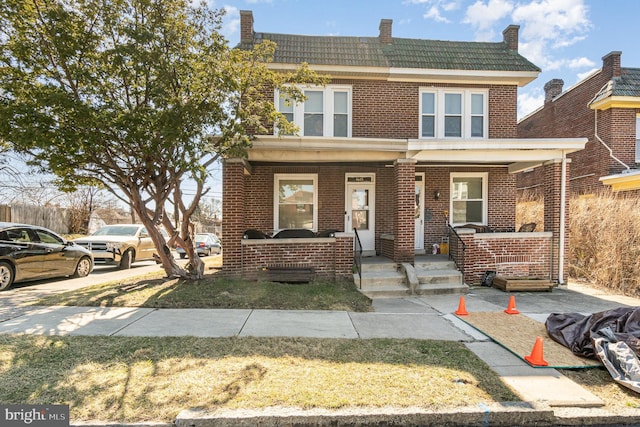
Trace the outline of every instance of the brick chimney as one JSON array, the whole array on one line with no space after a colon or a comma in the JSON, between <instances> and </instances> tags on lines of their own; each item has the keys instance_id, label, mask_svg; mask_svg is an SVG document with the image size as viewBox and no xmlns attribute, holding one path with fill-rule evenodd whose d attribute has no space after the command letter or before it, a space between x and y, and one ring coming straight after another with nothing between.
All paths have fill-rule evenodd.
<instances>
[{"instance_id":1,"label":"brick chimney","mask_svg":"<svg viewBox=\"0 0 640 427\"><path fill-rule=\"evenodd\" d=\"M545 97L545 104L552 101L556 97L562 93L564 82L562 79L552 79L544 85Z\"/></svg>"},{"instance_id":2,"label":"brick chimney","mask_svg":"<svg viewBox=\"0 0 640 427\"><path fill-rule=\"evenodd\" d=\"M392 19L381 19L379 27L379 40L381 44L392 44Z\"/></svg>"},{"instance_id":3,"label":"brick chimney","mask_svg":"<svg viewBox=\"0 0 640 427\"><path fill-rule=\"evenodd\" d=\"M240 12L240 43L249 43L253 42L254 31L253 27L254 21L252 11L242 10Z\"/></svg>"},{"instance_id":4,"label":"brick chimney","mask_svg":"<svg viewBox=\"0 0 640 427\"><path fill-rule=\"evenodd\" d=\"M520 25L509 25L503 32L503 42L506 43L509 49L514 51L518 50L519 39L518 37Z\"/></svg>"},{"instance_id":5,"label":"brick chimney","mask_svg":"<svg viewBox=\"0 0 640 427\"><path fill-rule=\"evenodd\" d=\"M613 51L603 57L602 56L603 66L602 70L606 73L610 75L610 77L620 77L621 73L621 51Z\"/></svg>"}]
</instances>

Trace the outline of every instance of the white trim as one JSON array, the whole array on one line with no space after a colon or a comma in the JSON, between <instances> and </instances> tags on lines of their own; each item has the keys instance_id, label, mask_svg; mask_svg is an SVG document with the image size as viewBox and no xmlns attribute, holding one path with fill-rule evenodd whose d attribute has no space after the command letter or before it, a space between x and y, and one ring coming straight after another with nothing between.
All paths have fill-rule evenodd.
<instances>
[{"instance_id":1,"label":"white trim","mask_svg":"<svg viewBox=\"0 0 640 427\"><path fill-rule=\"evenodd\" d=\"M635 162L638 163L640 162L640 114L636 114L635 141Z\"/></svg>"},{"instance_id":2,"label":"white trim","mask_svg":"<svg viewBox=\"0 0 640 427\"><path fill-rule=\"evenodd\" d=\"M369 191L368 210L368 218L369 228L366 233L359 233L363 249L364 256L371 256L375 255L375 239L376 229L375 214L376 192L376 186L375 182L376 178L376 173L345 173L345 216L344 221L345 229L353 233L352 224L352 218L351 195L349 191L349 187L360 187L365 188ZM363 181L349 182L349 178L357 178L359 177L371 179L368 181Z\"/></svg>"},{"instance_id":3,"label":"white trim","mask_svg":"<svg viewBox=\"0 0 640 427\"><path fill-rule=\"evenodd\" d=\"M481 89L470 89L450 87L440 88L433 88L421 87L419 91L419 124L418 139L423 141L426 140L466 140L475 141L488 139L489 123L488 105L489 91ZM445 119L447 116L445 109L445 104L446 96L452 94L461 95L461 136L445 136ZM422 136L422 121L423 113L422 98L424 93L429 93L434 95L434 128L435 137ZM483 119L483 134L480 138L471 136L472 126L472 117L478 117L479 115L472 115L472 95L483 95L483 112L481 116Z\"/></svg>"},{"instance_id":4,"label":"white trim","mask_svg":"<svg viewBox=\"0 0 640 427\"><path fill-rule=\"evenodd\" d=\"M280 181L288 179L307 180L312 180L313 184L313 225L312 230L317 232L318 218L318 174L301 174L290 173L286 174L274 174L274 192L273 196L274 222L274 233L284 229L279 227L279 193Z\"/></svg>"},{"instance_id":5,"label":"white trim","mask_svg":"<svg viewBox=\"0 0 640 427\"><path fill-rule=\"evenodd\" d=\"M452 226L457 226L467 224L488 225L488 180L489 172L450 172L450 192L449 209ZM453 222L454 218L454 210L453 206L454 200L454 178L465 178L463 177L478 178L482 178L482 223L468 221L462 222ZM480 200L478 199L458 199L461 200Z\"/></svg>"},{"instance_id":6,"label":"white trim","mask_svg":"<svg viewBox=\"0 0 640 427\"><path fill-rule=\"evenodd\" d=\"M352 107L352 85L347 85L330 85L324 86L302 85L298 87L302 91L318 91L323 93L323 135L314 138L333 138L334 127L333 127L335 110L334 109L334 94L338 92L347 93L347 138L351 138L352 118L353 114ZM305 103L301 102L293 105L293 123L300 129L299 132L301 136L305 137L304 121L305 111ZM277 110L279 108L280 94L277 88L274 92L274 104ZM278 129L274 129L275 135ZM346 137L337 137L341 139Z\"/></svg>"}]
</instances>

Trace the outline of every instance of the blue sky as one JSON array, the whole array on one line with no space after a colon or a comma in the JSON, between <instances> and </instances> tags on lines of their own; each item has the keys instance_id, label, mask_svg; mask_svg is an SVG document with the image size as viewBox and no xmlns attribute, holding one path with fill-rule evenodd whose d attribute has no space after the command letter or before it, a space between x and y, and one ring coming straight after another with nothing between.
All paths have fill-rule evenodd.
<instances>
[{"instance_id":1,"label":"blue sky","mask_svg":"<svg viewBox=\"0 0 640 427\"><path fill-rule=\"evenodd\" d=\"M316 35L377 36L380 19L393 19L393 37L473 41L502 41L502 31L510 24L520 25L519 52L541 68L542 72L536 80L519 90L519 118L541 106L544 99L543 84L554 78L564 79L566 90L602 65L602 57L612 51L622 51L622 67L640 67L640 53L635 32L640 14L640 1L632 0L361 0L208 0L213 8L224 8L227 12L224 21L223 32L233 47L239 40L239 10L252 10L254 15L254 29L258 32Z\"/></svg>"}]
</instances>

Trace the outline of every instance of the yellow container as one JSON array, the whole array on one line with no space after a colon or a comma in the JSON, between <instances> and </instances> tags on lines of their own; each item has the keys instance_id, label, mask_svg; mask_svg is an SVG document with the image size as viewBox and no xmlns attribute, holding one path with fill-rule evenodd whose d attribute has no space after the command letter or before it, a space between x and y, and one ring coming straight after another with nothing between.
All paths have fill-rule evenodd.
<instances>
[{"instance_id":1,"label":"yellow container","mask_svg":"<svg viewBox=\"0 0 640 427\"><path fill-rule=\"evenodd\" d=\"M440 244L440 253L443 254L449 254L449 244L444 242Z\"/></svg>"}]
</instances>

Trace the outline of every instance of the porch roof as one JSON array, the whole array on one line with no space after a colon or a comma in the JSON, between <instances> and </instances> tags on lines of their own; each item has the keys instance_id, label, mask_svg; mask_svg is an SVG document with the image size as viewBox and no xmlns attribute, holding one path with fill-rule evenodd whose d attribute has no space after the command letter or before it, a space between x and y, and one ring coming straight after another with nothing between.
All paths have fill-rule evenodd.
<instances>
[{"instance_id":1,"label":"porch roof","mask_svg":"<svg viewBox=\"0 0 640 427\"><path fill-rule=\"evenodd\" d=\"M514 173L535 167L547 161L562 158L567 154L583 149L587 141L587 138L494 139L477 139L457 140L433 139L427 140L401 139L347 138L281 136L259 136L248 151L248 161L281 162L378 162L394 161L400 159L412 159L422 163L503 165L509 167L510 172Z\"/></svg>"}]
</instances>

